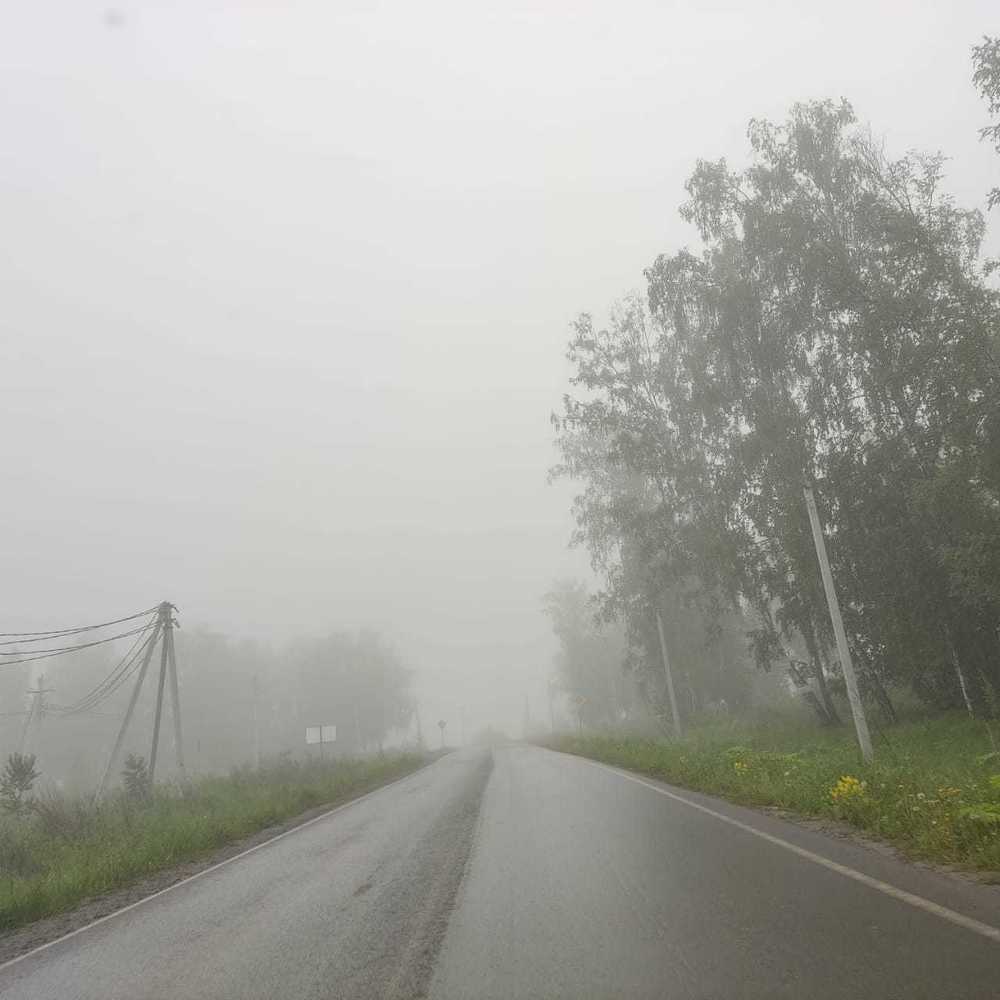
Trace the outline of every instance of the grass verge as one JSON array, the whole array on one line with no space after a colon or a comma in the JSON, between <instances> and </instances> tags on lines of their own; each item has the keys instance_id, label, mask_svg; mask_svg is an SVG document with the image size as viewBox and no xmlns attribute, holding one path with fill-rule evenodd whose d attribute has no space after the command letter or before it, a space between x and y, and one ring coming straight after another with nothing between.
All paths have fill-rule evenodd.
<instances>
[{"instance_id":1,"label":"grass verge","mask_svg":"<svg viewBox=\"0 0 1000 1000\"><path fill-rule=\"evenodd\" d=\"M200 778L185 789L159 786L151 796L138 802L118 793L95 807L87 799L56 796L39 798L27 814L0 818L0 930L7 930L70 908L90 897L123 887L143 877L184 862L193 861L231 843L318 806L333 805L416 770L429 758L415 753L389 753L374 759L344 759L328 763L283 761L257 769L241 768L224 777Z\"/></svg>"},{"instance_id":2,"label":"grass verge","mask_svg":"<svg viewBox=\"0 0 1000 1000\"><path fill-rule=\"evenodd\" d=\"M546 741L552 748L584 756L749 805L781 807L807 816L836 818L892 843L911 856L1000 874L1000 753L992 752L983 724L950 714L932 719L902 723L888 731L876 746L876 761L865 767L849 729L831 731L783 724L753 725L731 722L696 728L680 743L625 735L564 734Z\"/></svg>"}]
</instances>

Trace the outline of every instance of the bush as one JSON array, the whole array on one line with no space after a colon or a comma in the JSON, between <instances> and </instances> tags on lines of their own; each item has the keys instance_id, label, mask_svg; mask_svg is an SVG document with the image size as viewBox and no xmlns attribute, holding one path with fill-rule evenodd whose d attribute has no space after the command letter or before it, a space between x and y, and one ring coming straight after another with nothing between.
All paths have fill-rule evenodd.
<instances>
[{"instance_id":1,"label":"bush","mask_svg":"<svg viewBox=\"0 0 1000 1000\"><path fill-rule=\"evenodd\" d=\"M31 806L30 794L37 779L40 775L35 769L36 755L15 752L9 755L0 778L0 805L8 813L18 815L28 810Z\"/></svg>"},{"instance_id":2,"label":"bush","mask_svg":"<svg viewBox=\"0 0 1000 1000\"><path fill-rule=\"evenodd\" d=\"M36 817L36 829L45 837L70 841L80 839L89 833L93 827L97 812L91 801L79 798L68 798L56 793L47 793L36 799L32 804L32 810Z\"/></svg>"},{"instance_id":3,"label":"bush","mask_svg":"<svg viewBox=\"0 0 1000 1000\"><path fill-rule=\"evenodd\" d=\"M42 868L35 858L27 838L22 831L3 826L0 830L0 871L11 881L15 878L25 878L37 874Z\"/></svg>"},{"instance_id":4,"label":"bush","mask_svg":"<svg viewBox=\"0 0 1000 1000\"><path fill-rule=\"evenodd\" d=\"M130 753L125 760L122 772L122 779L126 797L131 801L139 801L147 798L150 791L150 783L148 770L145 758L143 756Z\"/></svg>"}]
</instances>

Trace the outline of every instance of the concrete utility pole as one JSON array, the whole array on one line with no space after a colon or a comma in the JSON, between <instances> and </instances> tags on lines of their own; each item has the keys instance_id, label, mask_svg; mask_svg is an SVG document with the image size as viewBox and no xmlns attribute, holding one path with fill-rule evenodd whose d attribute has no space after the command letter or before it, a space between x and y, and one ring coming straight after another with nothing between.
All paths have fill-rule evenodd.
<instances>
[{"instance_id":1,"label":"concrete utility pole","mask_svg":"<svg viewBox=\"0 0 1000 1000\"><path fill-rule=\"evenodd\" d=\"M675 733L678 739L682 738L682 730L673 682L672 674L667 645L666 643L661 613L657 608L656 615L656 621L659 640L666 678L667 687Z\"/></svg>"},{"instance_id":2,"label":"concrete utility pole","mask_svg":"<svg viewBox=\"0 0 1000 1000\"><path fill-rule=\"evenodd\" d=\"M174 745L178 769L182 782L187 780L184 760L179 692L173 634L175 623L173 617L174 606L169 602L160 602L156 624L147 642L137 680L124 718L95 795L95 802L100 798L119 754L139 697L157 642L161 645L160 668L151 748L148 772L150 787L153 782L158 753L159 735L162 717L163 699L168 673L170 677L170 692L174 729Z\"/></svg>"},{"instance_id":3,"label":"concrete utility pole","mask_svg":"<svg viewBox=\"0 0 1000 1000\"><path fill-rule=\"evenodd\" d=\"M121 725L107 763L95 793L95 803L100 799L120 752L126 733L134 712L153 653L161 631L161 622L158 621L149 639L135 685Z\"/></svg>"},{"instance_id":4,"label":"concrete utility pole","mask_svg":"<svg viewBox=\"0 0 1000 1000\"><path fill-rule=\"evenodd\" d=\"M255 768L259 769L261 765L259 731L258 708L259 685L257 673L253 678L253 693L252 712L253 734L253 747Z\"/></svg>"},{"instance_id":5,"label":"concrete utility pole","mask_svg":"<svg viewBox=\"0 0 1000 1000\"><path fill-rule=\"evenodd\" d=\"M38 688L26 691L32 695L32 701L22 730L18 753L23 755L27 751L32 724L34 723L36 730L40 728L45 709L44 697L46 693L50 693L55 689L46 689L44 683L44 674L40 674L38 680Z\"/></svg>"},{"instance_id":6,"label":"concrete utility pole","mask_svg":"<svg viewBox=\"0 0 1000 1000\"><path fill-rule=\"evenodd\" d=\"M874 756L866 717L859 691L828 558L822 529L812 489L806 485L804 494L833 628L859 744L864 761L869 764Z\"/></svg>"},{"instance_id":7,"label":"concrete utility pole","mask_svg":"<svg viewBox=\"0 0 1000 1000\"><path fill-rule=\"evenodd\" d=\"M173 631L173 621L170 614L171 609L167 608L164 641L168 648L169 661L168 668L171 692L171 709L174 727L174 746L176 759L181 781L186 784L187 778L183 750L182 725L180 699Z\"/></svg>"},{"instance_id":8,"label":"concrete utility pole","mask_svg":"<svg viewBox=\"0 0 1000 1000\"><path fill-rule=\"evenodd\" d=\"M149 776L149 785L151 789L155 778L164 691L168 667L168 624L170 617L169 607L165 611L161 604L161 621L162 629L160 667L156 700L153 730L148 772Z\"/></svg>"}]
</instances>

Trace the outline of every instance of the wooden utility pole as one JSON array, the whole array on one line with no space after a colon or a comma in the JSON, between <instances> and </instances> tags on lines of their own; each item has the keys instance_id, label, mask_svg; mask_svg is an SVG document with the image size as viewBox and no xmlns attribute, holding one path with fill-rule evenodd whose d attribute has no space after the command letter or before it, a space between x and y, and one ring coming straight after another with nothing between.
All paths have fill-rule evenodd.
<instances>
[{"instance_id":1,"label":"wooden utility pole","mask_svg":"<svg viewBox=\"0 0 1000 1000\"><path fill-rule=\"evenodd\" d=\"M866 717L859 691L826 549L824 537L812 489L805 485L804 494L830 615L859 745L865 762L869 764L874 756Z\"/></svg>"},{"instance_id":2,"label":"wooden utility pole","mask_svg":"<svg viewBox=\"0 0 1000 1000\"><path fill-rule=\"evenodd\" d=\"M682 728L675 693L669 656L664 631L661 612L657 608L656 615L656 622L666 679L667 688L675 734L678 739L682 738Z\"/></svg>"}]
</instances>

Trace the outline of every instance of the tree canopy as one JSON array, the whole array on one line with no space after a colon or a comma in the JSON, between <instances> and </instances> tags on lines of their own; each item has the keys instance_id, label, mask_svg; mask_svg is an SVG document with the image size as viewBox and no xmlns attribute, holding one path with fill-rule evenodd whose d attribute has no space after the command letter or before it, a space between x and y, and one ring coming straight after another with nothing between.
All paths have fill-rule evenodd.
<instances>
[{"instance_id":1,"label":"tree canopy","mask_svg":"<svg viewBox=\"0 0 1000 1000\"><path fill-rule=\"evenodd\" d=\"M821 714L837 719L828 687L839 673L802 487L815 486L828 531L830 555L863 688L891 713L885 685L904 682L936 705L967 702L979 712L992 712L999 681L996 626L1000 619L1000 438L997 350L1000 304L979 256L985 224L979 211L962 209L942 190L943 156L889 157L845 101L797 104L783 123L754 120L748 128L750 163L737 171L724 161L697 161L681 214L697 228L702 248L660 255L646 271L646 296L619 303L604 327L585 314L576 321L569 349L574 388L555 421L563 461L555 471L584 483L575 505L579 541L587 544L606 582L608 604L627 616L671 597L702 615L708 636L725 620L740 620L758 666L791 665L794 677L811 676Z\"/></svg>"}]
</instances>

